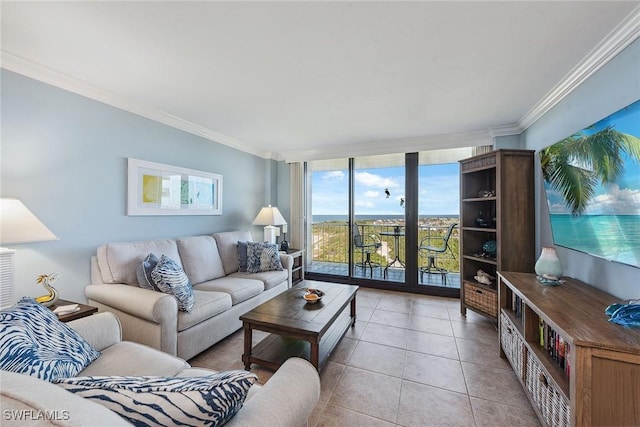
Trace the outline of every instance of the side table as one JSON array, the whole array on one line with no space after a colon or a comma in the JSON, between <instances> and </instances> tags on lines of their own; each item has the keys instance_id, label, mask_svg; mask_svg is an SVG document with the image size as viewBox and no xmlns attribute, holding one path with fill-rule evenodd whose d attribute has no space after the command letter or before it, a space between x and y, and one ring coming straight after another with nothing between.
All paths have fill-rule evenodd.
<instances>
[{"instance_id":1,"label":"side table","mask_svg":"<svg viewBox=\"0 0 640 427\"><path fill-rule=\"evenodd\" d=\"M303 259L304 249L295 249L291 248L285 252L293 257L292 276L292 284L294 285L304 280L304 261Z\"/></svg>"},{"instance_id":2,"label":"side table","mask_svg":"<svg viewBox=\"0 0 640 427\"><path fill-rule=\"evenodd\" d=\"M58 319L63 322L66 322L89 316L97 312L99 308L92 306L88 305L60 299L54 304L48 307L52 311L56 309L57 307L76 304L79 306L79 310L71 313L65 314L58 316Z\"/></svg>"}]
</instances>

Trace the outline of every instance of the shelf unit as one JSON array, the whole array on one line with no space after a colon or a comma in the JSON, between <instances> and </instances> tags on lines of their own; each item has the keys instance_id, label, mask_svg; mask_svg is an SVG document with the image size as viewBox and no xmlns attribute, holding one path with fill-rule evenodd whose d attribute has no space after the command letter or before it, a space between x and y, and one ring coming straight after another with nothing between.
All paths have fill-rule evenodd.
<instances>
[{"instance_id":1,"label":"shelf unit","mask_svg":"<svg viewBox=\"0 0 640 427\"><path fill-rule=\"evenodd\" d=\"M535 260L534 162L533 158L534 152L530 150L497 150L460 161L461 204L460 208L461 286L461 314L466 315L467 308L498 321L497 285L494 279L490 285L481 283L474 279L480 269L495 279L498 270L519 271L533 271ZM489 241L496 241L496 255L488 255L482 247Z\"/></svg>"},{"instance_id":2,"label":"shelf unit","mask_svg":"<svg viewBox=\"0 0 640 427\"><path fill-rule=\"evenodd\" d=\"M558 286L542 286L532 273L498 272L499 283L500 318L499 323L500 355L507 358L513 368L541 422L548 426L618 425L623 426L640 425L640 329L628 329L608 321L605 311L606 306L620 301L611 295L571 278L564 278L565 283Z\"/></svg>"},{"instance_id":3,"label":"shelf unit","mask_svg":"<svg viewBox=\"0 0 640 427\"><path fill-rule=\"evenodd\" d=\"M304 249L289 249L286 253L293 257L292 274L292 284L294 285L304 280Z\"/></svg>"}]
</instances>

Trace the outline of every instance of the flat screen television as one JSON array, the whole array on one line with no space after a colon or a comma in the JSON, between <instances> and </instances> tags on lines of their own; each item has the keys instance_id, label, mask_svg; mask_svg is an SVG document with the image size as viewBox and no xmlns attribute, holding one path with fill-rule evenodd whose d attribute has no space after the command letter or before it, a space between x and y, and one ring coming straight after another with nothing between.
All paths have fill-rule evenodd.
<instances>
[{"instance_id":1,"label":"flat screen television","mask_svg":"<svg viewBox=\"0 0 640 427\"><path fill-rule=\"evenodd\" d=\"M554 244L602 258L640 268L640 99L630 105L544 149L539 152Z\"/></svg>"}]
</instances>

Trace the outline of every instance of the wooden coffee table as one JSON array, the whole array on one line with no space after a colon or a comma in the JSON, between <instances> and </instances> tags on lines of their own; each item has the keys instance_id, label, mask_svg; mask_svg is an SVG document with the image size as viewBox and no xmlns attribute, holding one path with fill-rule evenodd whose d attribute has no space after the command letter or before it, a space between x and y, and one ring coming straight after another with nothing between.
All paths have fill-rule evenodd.
<instances>
[{"instance_id":1,"label":"wooden coffee table","mask_svg":"<svg viewBox=\"0 0 640 427\"><path fill-rule=\"evenodd\" d=\"M310 361L319 371L333 350L351 326L355 326L356 316L356 294L359 286L336 284L306 280L239 317L243 321L244 337L244 353L242 357L246 370L250 370L251 363L255 363L275 370L288 358L293 356L302 357ZM312 304L306 302L303 298L306 288L314 288L322 290L325 294L319 302ZM252 342L252 333L254 329L272 333L253 347Z\"/></svg>"}]
</instances>

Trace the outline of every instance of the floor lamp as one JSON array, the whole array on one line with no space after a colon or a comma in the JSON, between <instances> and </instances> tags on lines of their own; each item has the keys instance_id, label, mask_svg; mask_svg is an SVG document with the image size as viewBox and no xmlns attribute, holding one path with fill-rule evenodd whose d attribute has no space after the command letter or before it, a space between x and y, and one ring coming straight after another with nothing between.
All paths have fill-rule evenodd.
<instances>
[{"instance_id":1,"label":"floor lamp","mask_svg":"<svg viewBox=\"0 0 640 427\"><path fill-rule=\"evenodd\" d=\"M264 241L268 243L275 244L276 242L276 236L279 235L279 230L278 225L283 225L287 224L284 218L277 207L273 207L270 205L267 207L263 207L254 220L252 224L255 225L264 225Z\"/></svg>"},{"instance_id":2,"label":"floor lamp","mask_svg":"<svg viewBox=\"0 0 640 427\"><path fill-rule=\"evenodd\" d=\"M3 199L0 199L0 245L49 241L58 239L22 202L16 199ZM16 250L0 247L0 307L4 308L12 304L13 300L14 278L15 276L14 257Z\"/></svg>"}]
</instances>

